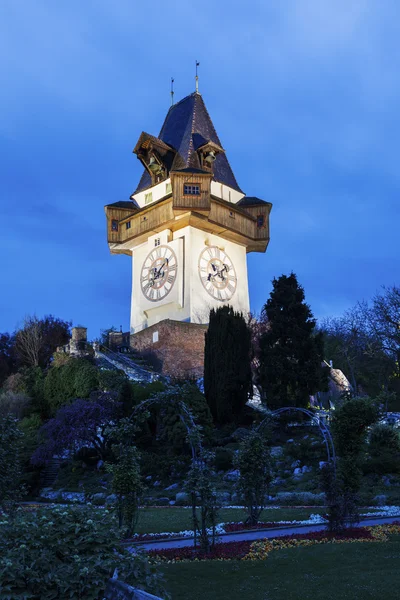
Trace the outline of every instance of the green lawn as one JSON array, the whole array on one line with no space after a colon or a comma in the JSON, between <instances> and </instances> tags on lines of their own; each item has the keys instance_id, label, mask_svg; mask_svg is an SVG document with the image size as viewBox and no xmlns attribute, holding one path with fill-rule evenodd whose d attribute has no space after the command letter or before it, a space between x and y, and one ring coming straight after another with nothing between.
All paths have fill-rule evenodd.
<instances>
[{"instance_id":1,"label":"green lawn","mask_svg":"<svg viewBox=\"0 0 400 600\"><path fill-rule=\"evenodd\" d=\"M276 551L266 561L246 562L232 562L210 561L164 565L160 568L164 573L166 581L166 588L170 593L173 600L248 600L381 600L398 600L400 581L400 538L397 536L387 543L354 543L333 545L329 544L325 545Z\"/></svg>"},{"instance_id":2,"label":"green lawn","mask_svg":"<svg viewBox=\"0 0 400 600\"><path fill-rule=\"evenodd\" d=\"M139 512L139 521L136 529L137 533L177 532L187 529L191 529L191 509L176 507L167 508L142 508ZM266 509L261 516L261 521L296 520L301 520L308 519L311 514L322 514L327 511L322 507L318 508L304 509L281 508L279 509ZM218 522L236 522L245 520L247 514L241 509L221 509L218 514Z\"/></svg>"}]
</instances>

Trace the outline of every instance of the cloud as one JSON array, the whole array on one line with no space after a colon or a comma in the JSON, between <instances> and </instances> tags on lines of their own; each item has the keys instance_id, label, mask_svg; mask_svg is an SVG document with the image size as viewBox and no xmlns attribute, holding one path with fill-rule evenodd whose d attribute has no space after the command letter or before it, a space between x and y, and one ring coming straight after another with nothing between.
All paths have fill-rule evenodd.
<instances>
[{"instance_id":1,"label":"cloud","mask_svg":"<svg viewBox=\"0 0 400 600\"><path fill-rule=\"evenodd\" d=\"M50 0L3 0L0 4L0 81L3 92L0 98L0 220L4 224L0 244L10 286L1 316L26 313L27 297L40 315L42 304L48 313L73 309L91 328L102 323L128 322L130 261L108 255L103 204L128 198L142 172L131 151L142 129L157 134L169 105L169 79L175 77L176 100L194 90L194 60L200 60L200 89L242 189L272 202L270 246L266 255L249 256L250 294L255 309L265 303L272 277L294 269L303 278L307 293L319 312L338 309L376 290L380 283L393 280L398 259L399 185L398 158L400 84L397 71L400 46L398 3L391 0L380 3L369 0L284 0L219 1L207 7L181 0L152 2L151 15L146 5L131 0L57 3ZM52 276L46 282L46 267Z\"/></svg>"}]
</instances>

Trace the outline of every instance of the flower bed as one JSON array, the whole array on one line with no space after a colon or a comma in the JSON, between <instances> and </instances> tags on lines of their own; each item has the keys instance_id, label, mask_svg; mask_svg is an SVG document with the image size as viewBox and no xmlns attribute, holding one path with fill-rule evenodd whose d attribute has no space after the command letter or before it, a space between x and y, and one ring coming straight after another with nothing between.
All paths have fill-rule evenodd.
<instances>
[{"instance_id":1,"label":"flower bed","mask_svg":"<svg viewBox=\"0 0 400 600\"><path fill-rule=\"evenodd\" d=\"M276 538L253 541L245 541L216 544L211 552L206 554L191 547L151 550L148 554L158 562L175 562L199 560L265 560L272 551L297 547L306 547L318 544L337 543L377 543L387 541L390 534L400 535L400 521L392 524L367 527L349 528L341 534L330 534L325 531L289 535Z\"/></svg>"},{"instance_id":2,"label":"flower bed","mask_svg":"<svg viewBox=\"0 0 400 600\"><path fill-rule=\"evenodd\" d=\"M298 525L307 525L322 524L326 523L326 519L320 515L311 514L309 519L303 520L282 521L268 522L260 522L255 525L250 525L243 522L239 522L219 523L216 527L215 532L216 536L226 533L241 531L272 528L277 528L285 526ZM136 534L128 540L123 540L136 542L145 541L153 541L162 539L187 538L193 537L193 530L184 530L177 532L166 532L142 534ZM212 530L208 528L208 534L212 536Z\"/></svg>"},{"instance_id":3,"label":"flower bed","mask_svg":"<svg viewBox=\"0 0 400 600\"><path fill-rule=\"evenodd\" d=\"M234 532L246 530L254 530L261 529L276 528L286 526L297 525L305 525L324 524L328 521L324 516L317 514L311 514L309 518L304 520L299 520L268 522L259 522L254 525L247 524L242 522L238 522L222 523L223 526L226 533L230 532Z\"/></svg>"}]
</instances>

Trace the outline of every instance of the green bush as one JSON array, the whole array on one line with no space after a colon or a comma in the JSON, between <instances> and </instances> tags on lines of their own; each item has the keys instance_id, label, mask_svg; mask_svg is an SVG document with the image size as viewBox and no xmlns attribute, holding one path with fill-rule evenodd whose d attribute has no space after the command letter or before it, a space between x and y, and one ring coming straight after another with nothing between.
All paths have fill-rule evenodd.
<instances>
[{"instance_id":1,"label":"green bush","mask_svg":"<svg viewBox=\"0 0 400 600\"><path fill-rule=\"evenodd\" d=\"M44 397L53 413L64 404L74 398L88 398L91 392L99 388L99 373L96 367L90 361L85 359L71 358L66 364L59 367L53 366L49 371L44 382Z\"/></svg>"},{"instance_id":2,"label":"green bush","mask_svg":"<svg viewBox=\"0 0 400 600\"><path fill-rule=\"evenodd\" d=\"M38 414L34 414L29 417L24 418L18 423L19 428L24 434L20 455L23 471L21 477L21 482L26 486L28 493L33 493L37 491L40 483L40 469L32 465L30 461L32 455L39 445L38 431L42 425L42 422Z\"/></svg>"},{"instance_id":3,"label":"green bush","mask_svg":"<svg viewBox=\"0 0 400 600\"><path fill-rule=\"evenodd\" d=\"M208 444L212 437L213 425L212 416L204 395L202 394L197 385L187 382L173 388L171 392L171 406L164 406L156 409L158 420L158 439L161 444L165 446L166 452L174 452L181 455L184 450L189 451L189 446L187 442L187 430L181 419L176 407L172 401L176 399L183 401L192 414L196 425L202 426L203 443Z\"/></svg>"},{"instance_id":4,"label":"green bush","mask_svg":"<svg viewBox=\"0 0 400 600\"><path fill-rule=\"evenodd\" d=\"M366 466L367 471L379 474L392 473L396 473L400 471L400 439L398 431L389 425L381 424L377 424L370 431L368 451L369 457Z\"/></svg>"},{"instance_id":5,"label":"green bush","mask_svg":"<svg viewBox=\"0 0 400 600\"><path fill-rule=\"evenodd\" d=\"M31 407L31 411L39 414L44 419L48 417L50 413L49 406L44 395L44 384L45 378L42 369L39 367L32 367L28 368L24 368L21 373L21 379L23 391L32 399Z\"/></svg>"},{"instance_id":6,"label":"green bush","mask_svg":"<svg viewBox=\"0 0 400 600\"><path fill-rule=\"evenodd\" d=\"M0 417L0 507L14 502L21 493L20 479L21 477L21 454L23 434L17 425L16 419L10 415L4 417Z\"/></svg>"},{"instance_id":7,"label":"green bush","mask_svg":"<svg viewBox=\"0 0 400 600\"><path fill-rule=\"evenodd\" d=\"M190 466L190 456L185 456L179 457L168 455L155 453L147 451L142 451L140 463L142 473L146 476L151 475L154 480L160 480L164 482L168 482L172 479L180 479L185 477Z\"/></svg>"},{"instance_id":8,"label":"green bush","mask_svg":"<svg viewBox=\"0 0 400 600\"><path fill-rule=\"evenodd\" d=\"M97 600L102 597L107 582L117 567L119 578L129 584L157 595L165 594L162 589L154 566L140 553L134 555L121 546L115 518L106 511L80 507L43 509L33 513L18 512L18 516L12 521L3 516L0 525L0 597L12 599L17 598L29 598L33 600L53 600L57 598L73 598L79 600Z\"/></svg>"},{"instance_id":9,"label":"green bush","mask_svg":"<svg viewBox=\"0 0 400 600\"><path fill-rule=\"evenodd\" d=\"M326 460L326 447L322 440L308 437L292 444L286 444L285 453L290 456L293 460L299 460L302 465L312 465L317 463L321 460Z\"/></svg>"},{"instance_id":10,"label":"green bush","mask_svg":"<svg viewBox=\"0 0 400 600\"><path fill-rule=\"evenodd\" d=\"M326 504L326 498L324 493L315 494L310 492L279 492L276 496L273 502L283 506L317 506Z\"/></svg>"},{"instance_id":11,"label":"green bush","mask_svg":"<svg viewBox=\"0 0 400 600\"><path fill-rule=\"evenodd\" d=\"M228 448L224 447L225 448L217 448L215 452L215 459L214 463L216 471L226 471L232 468L234 454L233 451Z\"/></svg>"},{"instance_id":12,"label":"green bush","mask_svg":"<svg viewBox=\"0 0 400 600\"><path fill-rule=\"evenodd\" d=\"M105 369L99 371L99 386L101 390L106 391L115 391L119 392L123 384L127 381L127 377L123 370L109 370Z\"/></svg>"}]
</instances>

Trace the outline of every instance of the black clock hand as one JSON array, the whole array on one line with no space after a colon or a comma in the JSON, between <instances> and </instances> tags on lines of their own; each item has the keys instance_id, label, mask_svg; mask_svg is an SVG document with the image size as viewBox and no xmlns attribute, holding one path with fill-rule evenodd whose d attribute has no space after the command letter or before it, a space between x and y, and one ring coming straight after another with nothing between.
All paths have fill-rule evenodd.
<instances>
[{"instance_id":1,"label":"black clock hand","mask_svg":"<svg viewBox=\"0 0 400 600\"><path fill-rule=\"evenodd\" d=\"M156 267L155 270L155 275L154 279L158 279L160 277L161 271L166 264L165 260L164 262L157 271Z\"/></svg>"},{"instance_id":2,"label":"black clock hand","mask_svg":"<svg viewBox=\"0 0 400 600\"><path fill-rule=\"evenodd\" d=\"M225 263L222 269L218 271L216 275L217 275L223 280L225 280L225 277L223 275L224 270L227 273L229 269L227 265Z\"/></svg>"}]
</instances>

